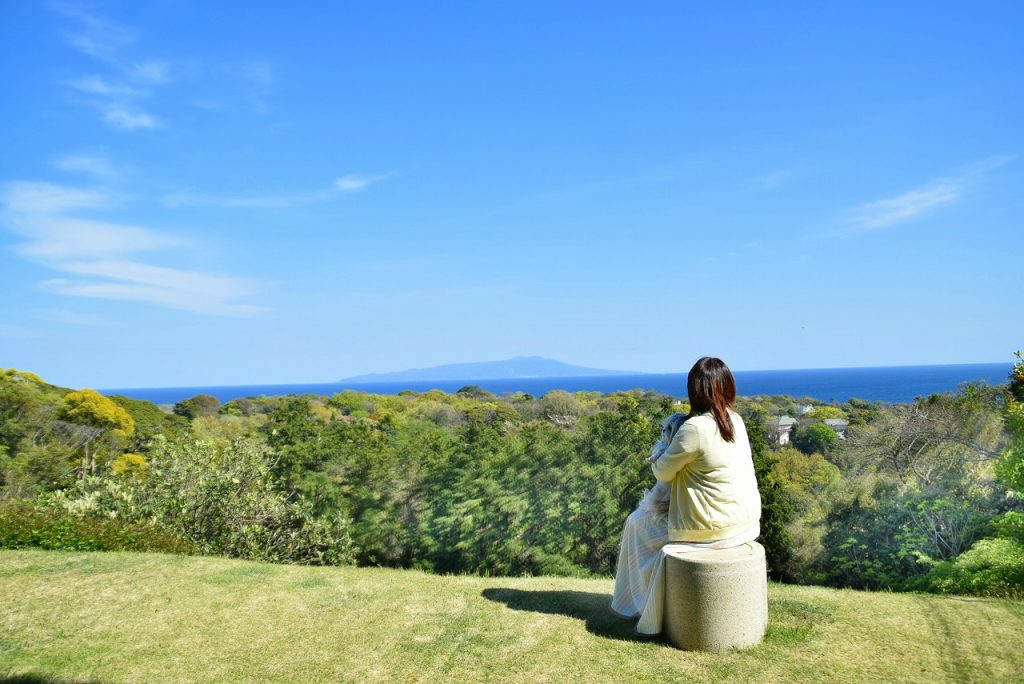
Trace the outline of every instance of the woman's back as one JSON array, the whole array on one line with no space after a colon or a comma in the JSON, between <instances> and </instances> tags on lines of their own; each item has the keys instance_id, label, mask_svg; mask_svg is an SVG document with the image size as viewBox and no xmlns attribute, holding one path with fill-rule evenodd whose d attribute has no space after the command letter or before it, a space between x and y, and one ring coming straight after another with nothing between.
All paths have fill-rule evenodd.
<instances>
[{"instance_id":1,"label":"woman's back","mask_svg":"<svg viewBox=\"0 0 1024 684\"><path fill-rule=\"evenodd\" d=\"M711 413L691 417L680 429L662 457L651 466L660 481L670 482L672 488L667 537L672 541L715 541L740 534L758 525L760 517L760 502L749 443L742 417L730 409L729 416L733 434L732 441L724 440Z\"/></svg>"}]
</instances>

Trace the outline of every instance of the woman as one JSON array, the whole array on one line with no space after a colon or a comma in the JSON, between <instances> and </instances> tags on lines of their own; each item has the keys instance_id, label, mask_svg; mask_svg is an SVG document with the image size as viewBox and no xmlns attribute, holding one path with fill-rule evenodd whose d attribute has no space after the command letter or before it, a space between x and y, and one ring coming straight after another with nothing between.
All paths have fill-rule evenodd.
<instances>
[{"instance_id":1,"label":"woman","mask_svg":"<svg viewBox=\"0 0 1024 684\"><path fill-rule=\"evenodd\" d=\"M687 387L691 411L662 452L652 461L652 471L659 482L669 483L670 493L667 515L660 516L639 508L626 520L611 610L628 617L640 616L637 628L641 633L656 634L662 630L664 554L704 549L730 548L755 540L759 534L760 502L749 443L742 418L734 411L736 392L734 377L721 359L704 357L695 363L688 376Z\"/></svg>"}]
</instances>

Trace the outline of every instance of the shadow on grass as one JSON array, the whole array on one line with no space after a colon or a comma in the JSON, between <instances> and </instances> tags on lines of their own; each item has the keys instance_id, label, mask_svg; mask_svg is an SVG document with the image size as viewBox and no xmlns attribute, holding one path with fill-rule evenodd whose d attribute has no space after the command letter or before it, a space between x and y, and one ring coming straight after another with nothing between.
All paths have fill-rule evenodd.
<instances>
[{"instance_id":1,"label":"shadow on grass","mask_svg":"<svg viewBox=\"0 0 1024 684\"><path fill-rule=\"evenodd\" d=\"M965 683L975 681L994 681L994 675L990 670L979 674L978 669L985 661L983 656L977 652L978 647L976 642L961 638L958 627L958 618L956 608L949 609L953 602L935 600L935 597L919 596L917 600L930 629L940 644L938 651L944 656L943 667L950 680L959 683ZM969 658L972 654L967 650L972 646L973 655L982 657Z\"/></svg>"},{"instance_id":2,"label":"shadow on grass","mask_svg":"<svg viewBox=\"0 0 1024 684\"><path fill-rule=\"evenodd\" d=\"M619 640L645 642L658 641L659 637L651 637L639 634L634 629L635 621L617 617L609 611L611 595L567 590L530 591L507 588L490 588L483 590L482 595L486 599L504 604L511 609L557 615L562 615L583 621L589 632L601 637Z\"/></svg>"}]
</instances>

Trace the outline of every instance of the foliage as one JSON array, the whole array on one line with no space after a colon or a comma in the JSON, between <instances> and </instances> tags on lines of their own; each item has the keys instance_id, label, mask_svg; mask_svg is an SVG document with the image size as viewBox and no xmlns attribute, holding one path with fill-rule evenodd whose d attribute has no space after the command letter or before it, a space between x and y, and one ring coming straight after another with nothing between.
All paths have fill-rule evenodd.
<instances>
[{"instance_id":1,"label":"foliage","mask_svg":"<svg viewBox=\"0 0 1024 684\"><path fill-rule=\"evenodd\" d=\"M830 585L860 589L901 589L906 581L927 571L927 562L917 552L924 542L914 531L908 510L902 503L897 489L888 482L877 481L867 487L852 492L835 502L827 517L827 531L822 540L823 552L815 569L818 576Z\"/></svg>"},{"instance_id":2,"label":"foliage","mask_svg":"<svg viewBox=\"0 0 1024 684\"><path fill-rule=\"evenodd\" d=\"M266 445L252 437L237 441L225 449L201 440L171 443L158 436L149 454L148 476L139 478L85 478L69 490L55 492L44 499L52 508L85 518L108 518L133 523L154 524L177 533L202 553L278 562L314 564L343 564L351 560L351 546L347 520L339 514L315 518L306 502L290 500L288 495L276 489L271 471L273 457Z\"/></svg>"},{"instance_id":3,"label":"foliage","mask_svg":"<svg viewBox=\"0 0 1024 684\"><path fill-rule=\"evenodd\" d=\"M221 407L221 402L213 396L204 394L200 394L176 403L173 408L174 414L181 416L190 420L203 416L212 416L217 415Z\"/></svg>"},{"instance_id":4,"label":"foliage","mask_svg":"<svg viewBox=\"0 0 1024 684\"><path fill-rule=\"evenodd\" d=\"M342 564L350 561L351 547L346 520L340 515L313 518L307 504L290 501L286 494L276 489L272 474L273 454L260 440L247 438L233 443L229 448L219 448L207 442L170 443L159 438L150 453L151 474L140 494L144 502L144 510L154 518L177 530L204 552L252 559L309 564Z\"/></svg>"},{"instance_id":5,"label":"foliage","mask_svg":"<svg viewBox=\"0 0 1024 684\"><path fill-rule=\"evenodd\" d=\"M787 571L792 551L792 538L788 528L793 512L793 505L785 490L783 475L780 471L779 461L775 454L769 450L760 424L752 420L747 427L761 499L762 515L760 524L761 532L759 539L765 550L769 576L775 579L787 578L791 574Z\"/></svg>"},{"instance_id":6,"label":"foliage","mask_svg":"<svg viewBox=\"0 0 1024 684\"><path fill-rule=\"evenodd\" d=\"M139 449L155 436L161 434L171 440L188 434L189 427L188 422L184 417L166 412L151 402L135 399L120 395L110 395L108 398L127 412L133 420L135 425L135 439L133 448Z\"/></svg>"},{"instance_id":7,"label":"foliage","mask_svg":"<svg viewBox=\"0 0 1024 684\"><path fill-rule=\"evenodd\" d=\"M806 414L807 417L815 420L836 419L848 420L847 414L840 408L836 406L815 406L810 412Z\"/></svg>"},{"instance_id":8,"label":"foliage","mask_svg":"<svg viewBox=\"0 0 1024 684\"><path fill-rule=\"evenodd\" d=\"M776 461L772 475L780 483L786 500L792 509L786 527L790 540L790 554L782 576L789 581L812 581L816 578L808 571L824 550L821 541L826 529L826 516L830 509L842 476L839 468L825 460L820 454L807 455L792 447L784 447L772 453Z\"/></svg>"},{"instance_id":9,"label":"foliage","mask_svg":"<svg viewBox=\"0 0 1024 684\"><path fill-rule=\"evenodd\" d=\"M126 435L132 435L135 430L135 422L131 415L111 399L91 389L83 389L70 392L64 397L64 405L61 411L61 417L69 422L112 430L118 430Z\"/></svg>"},{"instance_id":10,"label":"foliage","mask_svg":"<svg viewBox=\"0 0 1024 684\"><path fill-rule=\"evenodd\" d=\"M1016 361L1009 375L1009 387L1008 391L1013 400L1017 402L1024 402L1024 352L1018 350L1015 354Z\"/></svg>"},{"instance_id":11,"label":"foliage","mask_svg":"<svg viewBox=\"0 0 1024 684\"><path fill-rule=\"evenodd\" d=\"M1010 374L1010 381L1004 413L1007 429L1011 436L1011 442L996 465L996 473L1000 480L1020 497L1024 497L1024 354L1019 351L1015 353L1018 360Z\"/></svg>"},{"instance_id":12,"label":"foliage","mask_svg":"<svg viewBox=\"0 0 1024 684\"><path fill-rule=\"evenodd\" d=\"M118 457L111 463L111 472L118 476L140 478L145 477L148 473L149 465L144 456L133 453L125 453Z\"/></svg>"},{"instance_id":13,"label":"foliage","mask_svg":"<svg viewBox=\"0 0 1024 684\"><path fill-rule=\"evenodd\" d=\"M350 390L330 397L292 396L240 399L193 417L169 416L147 402L109 398L135 421L135 437L120 439L111 428L65 421L66 391L20 373L0 375L0 471L6 498L42 497L54 509L88 520L107 519L173 530L204 552L291 562L341 562L427 569L443 573L580 575L613 573L623 522L653 480L645 458L666 414L687 408L658 392L516 394L499 397L468 386L461 391L374 395ZM903 406L854 400L838 405L788 397L742 397L737 403L747 422L762 501L762 537L773 578L868 588L934 588L924 580L945 568L974 569L982 538L1019 540L1016 514L1024 514L1024 500L1006 496L1024 481L1017 426L1024 426L1021 405L1002 389L970 386L953 395L934 395ZM797 448L768 449L760 429L763 419L784 414L799 416L805 426L793 435ZM815 419L841 415L850 417L845 441ZM85 446L99 458L75 465Z\"/></svg>"},{"instance_id":14,"label":"foliage","mask_svg":"<svg viewBox=\"0 0 1024 684\"><path fill-rule=\"evenodd\" d=\"M149 524L128 522L117 519L97 517L84 517L50 507L41 507L33 504L9 502L0 506L0 548L10 549L36 547L45 549L71 551L152 551L170 553L192 553L194 548L178 536L167 530Z\"/></svg>"},{"instance_id":15,"label":"foliage","mask_svg":"<svg viewBox=\"0 0 1024 684\"><path fill-rule=\"evenodd\" d=\"M933 591L948 593L966 593L995 596L1024 597L1024 511L1011 510L991 520L990 526L992 535L976 542L970 549L953 559L937 564L922 581L922 586ZM1010 493L1018 499L1024 498L1024 400L1024 357L1019 350L1016 354L1017 362L1011 372L1005 398L1003 413L1010 442L996 463L994 470L1000 482L1010 489Z\"/></svg>"},{"instance_id":16,"label":"foliage","mask_svg":"<svg viewBox=\"0 0 1024 684\"><path fill-rule=\"evenodd\" d=\"M919 584L920 588L943 593L966 594L1018 598L1024 597L1024 544L1014 539L997 537L980 540L967 551L950 561L945 561L935 566Z\"/></svg>"},{"instance_id":17,"label":"foliage","mask_svg":"<svg viewBox=\"0 0 1024 684\"><path fill-rule=\"evenodd\" d=\"M791 440L794 446L805 454L828 454L835 450L840 441L837 433L826 425L822 423L813 423L804 427L799 427L794 430Z\"/></svg>"}]
</instances>

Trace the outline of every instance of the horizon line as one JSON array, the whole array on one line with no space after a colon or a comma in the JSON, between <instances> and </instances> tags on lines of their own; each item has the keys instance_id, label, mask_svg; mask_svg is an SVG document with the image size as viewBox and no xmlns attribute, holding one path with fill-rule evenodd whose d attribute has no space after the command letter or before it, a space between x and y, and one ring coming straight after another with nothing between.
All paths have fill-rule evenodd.
<instances>
[{"instance_id":1,"label":"horizon line","mask_svg":"<svg viewBox=\"0 0 1024 684\"><path fill-rule=\"evenodd\" d=\"M115 393L119 391L199 388L235 388L268 387L361 385L439 382L466 382L471 385L477 382L540 379L568 379L614 377L645 376L687 375L688 371L670 371L666 372L620 372L610 375L536 376L473 378L389 380L353 382L344 379L324 382L273 382L242 384L201 384L142 386L107 388L96 388L100 393ZM808 367L757 369L736 369L733 373L762 373L804 371L827 371L905 368L926 368L964 366L987 366L1006 365L1009 369L1014 365L1011 361L989 362L883 365L824 367Z\"/></svg>"}]
</instances>

